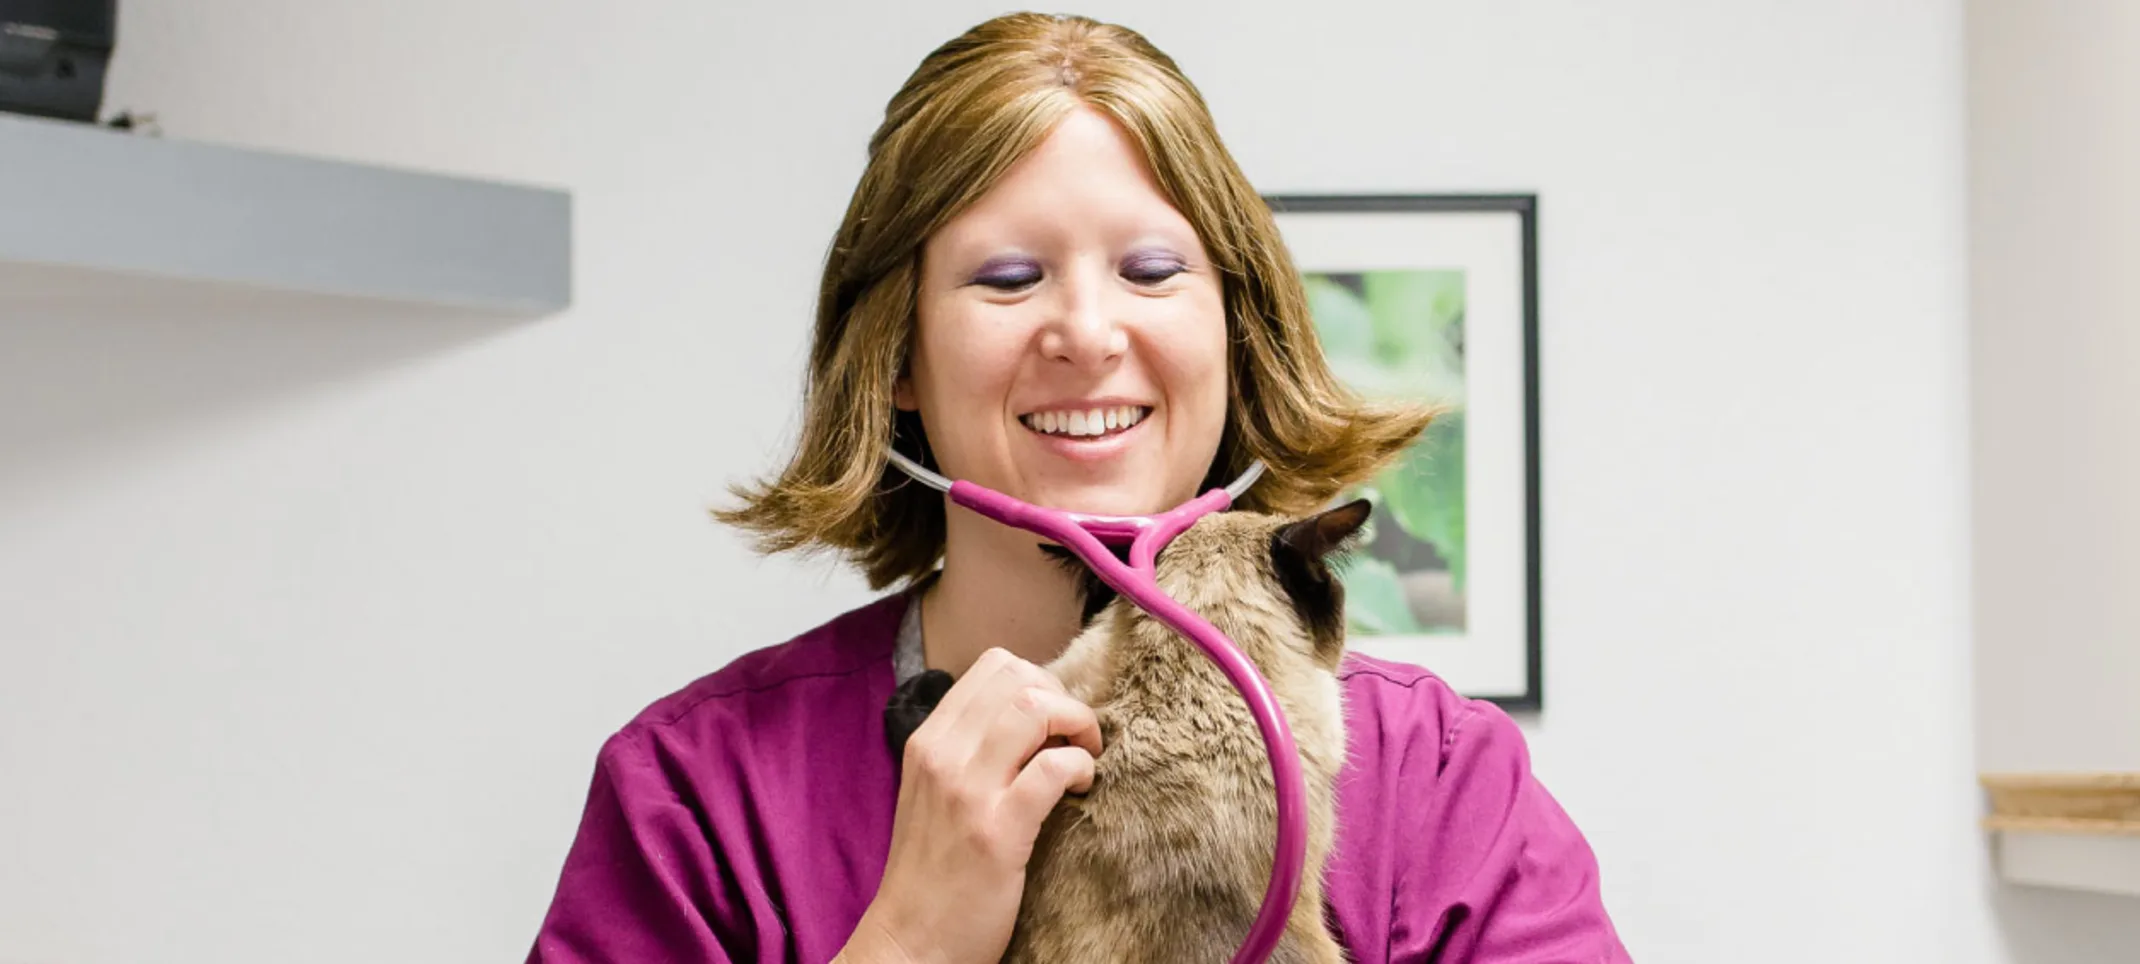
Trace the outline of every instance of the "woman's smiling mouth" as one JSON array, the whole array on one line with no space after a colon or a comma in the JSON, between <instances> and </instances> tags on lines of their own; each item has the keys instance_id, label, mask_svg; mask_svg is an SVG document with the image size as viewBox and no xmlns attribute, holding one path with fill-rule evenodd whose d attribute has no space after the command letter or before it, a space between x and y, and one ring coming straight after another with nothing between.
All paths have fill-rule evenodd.
<instances>
[{"instance_id":1,"label":"woman's smiling mouth","mask_svg":"<svg viewBox=\"0 0 2140 964\"><path fill-rule=\"evenodd\" d=\"M1041 435L1075 441L1099 440L1122 434L1141 423L1153 410L1148 406L1132 405L1099 405L1093 406L1041 410L1020 416L1020 421L1030 430Z\"/></svg>"}]
</instances>

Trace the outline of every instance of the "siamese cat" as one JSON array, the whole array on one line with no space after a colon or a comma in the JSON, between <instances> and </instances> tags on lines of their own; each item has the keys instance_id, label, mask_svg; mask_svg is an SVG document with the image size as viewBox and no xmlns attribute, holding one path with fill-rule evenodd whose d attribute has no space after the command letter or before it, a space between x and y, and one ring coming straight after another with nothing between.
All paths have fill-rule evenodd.
<instances>
[{"instance_id":1,"label":"siamese cat","mask_svg":"<svg viewBox=\"0 0 2140 964\"><path fill-rule=\"evenodd\" d=\"M1083 577L1085 628L1048 667L1071 695L1095 709L1104 743L1090 792L1061 799L1038 833L1006 964L1094 964L1225 961L1242 944L1262 902L1275 850L1276 792L1261 735L1241 696L1197 645L1115 594L1066 549L1045 547ZM1156 560L1159 587L1227 635L1265 678L1282 709L1301 755L1308 834L1306 862L1284 936L1270 959L1278 964L1340 964L1346 958L1324 925L1322 874L1333 838L1335 783L1346 749L1337 671L1345 646L1342 587L1330 566L1366 521L1372 505L1362 499L1300 520L1238 511L1209 514L1175 539ZM884 713L894 755L953 682L943 671L927 671L902 684Z\"/></svg>"}]
</instances>

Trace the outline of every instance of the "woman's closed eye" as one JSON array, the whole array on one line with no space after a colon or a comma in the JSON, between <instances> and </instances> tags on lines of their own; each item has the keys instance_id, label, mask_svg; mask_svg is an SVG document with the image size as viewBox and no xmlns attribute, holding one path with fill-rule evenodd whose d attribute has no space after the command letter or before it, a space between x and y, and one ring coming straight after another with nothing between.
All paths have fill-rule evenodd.
<instances>
[{"instance_id":1,"label":"woman's closed eye","mask_svg":"<svg viewBox=\"0 0 2140 964\"><path fill-rule=\"evenodd\" d=\"M1122 276L1136 284L1149 286L1158 284L1187 270L1187 266L1179 256L1163 251L1147 251L1133 254L1124 260L1122 267Z\"/></svg>"},{"instance_id":2,"label":"woman's closed eye","mask_svg":"<svg viewBox=\"0 0 2140 964\"><path fill-rule=\"evenodd\" d=\"M1038 282L1041 278L1041 270L1038 263L1026 258L1007 257L988 260L975 274L973 283L1001 291L1017 291Z\"/></svg>"},{"instance_id":3,"label":"woman's closed eye","mask_svg":"<svg viewBox=\"0 0 2140 964\"><path fill-rule=\"evenodd\" d=\"M1038 283L1043 279L1043 271L1036 261L1022 257L1001 257L988 260L975 272L971 283L1004 292L1017 292ZM1122 277L1139 286L1155 286L1189 269L1181 257L1167 251L1147 251L1133 254L1123 260L1120 269Z\"/></svg>"}]
</instances>

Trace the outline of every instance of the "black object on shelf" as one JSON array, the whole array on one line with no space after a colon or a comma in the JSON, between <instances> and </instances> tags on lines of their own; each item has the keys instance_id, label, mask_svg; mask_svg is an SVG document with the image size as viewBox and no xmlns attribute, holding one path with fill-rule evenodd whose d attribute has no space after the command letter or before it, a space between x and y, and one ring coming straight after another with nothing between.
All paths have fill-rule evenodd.
<instances>
[{"instance_id":1,"label":"black object on shelf","mask_svg":"<svg viewBox=\"0 0 2140 964\"><path fill-rule=\"evenodd\" d=\"M117 0L0 0L0 110L46 117L94 123L101 107L107 66L115 44Z\"/></svg>"}]
</instances>

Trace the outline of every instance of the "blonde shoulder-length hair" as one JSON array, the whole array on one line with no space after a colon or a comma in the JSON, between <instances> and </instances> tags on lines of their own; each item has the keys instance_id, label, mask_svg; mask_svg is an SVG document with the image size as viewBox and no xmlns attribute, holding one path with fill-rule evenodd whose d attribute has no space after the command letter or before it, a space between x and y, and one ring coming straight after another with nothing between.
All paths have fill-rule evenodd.
<instances>
[{"instance_id":1,"label":"blonde shoulder-length hair","mask_svg":"<svg viewBox=\"0 0 2140 964\"><path fill-rule=\"evenodd\" d=\"M920 254L925 238L974 202L1079 105L1113 118L1141 150L1163 191L1196 230L1221 277L1230 343L1231 410L1206 486L1225 483L1259 457L1270 469L1239 503L1243 509L1290 514L1310 512L1380 468L1425 428L1434 412L1423 407L1369 404L1343 388L1324 363L1301 283L1268 207L1224 148L1202 96L1169 57L1132 30L1081 17L1019 13L983 22L929 54L894 96L868 145L868 161L823 266L798 444L777 478L732 488L740 503L713 515L755 534L758 551L837 550L862 568L873 590L928 574L944 553L945 497L905 478L886 456L892 446L933 468L917 416L893 408L894 385L905 370L915 324Z\"/></svg>"}]
</instances>

